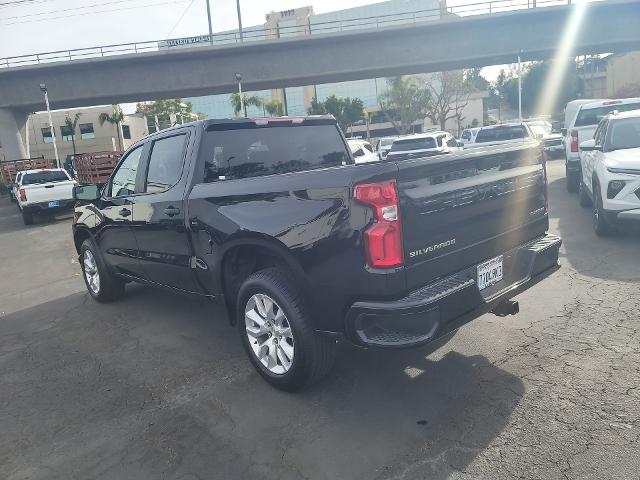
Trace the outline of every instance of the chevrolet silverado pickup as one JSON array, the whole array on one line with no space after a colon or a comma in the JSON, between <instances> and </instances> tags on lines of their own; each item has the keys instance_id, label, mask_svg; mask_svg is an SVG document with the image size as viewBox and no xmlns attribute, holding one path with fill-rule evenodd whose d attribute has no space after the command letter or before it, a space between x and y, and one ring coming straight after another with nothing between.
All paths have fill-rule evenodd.
<instances>
[{"instance_id":1,"label":"chevrolet silverado pickup","mask_svg":"<svg viewBox=\"0 0 640 480\"><path fill-rule=\"evenodd\" d=\"M558 269L559 238L548 233L546 173L540 144L535 141L405 160L356 164L334 117L204 120L155 133L131 145L104 186L86 185L75 187L74 241L88 292L96 301L107 302L121 297L129 280L217 300L224 305L253 366L268 383L285 390L301 389L322 377L331 368L337 342L343 339L362 347L400 348L423 345L440 338L485 313L514 314L519 307L513 297Z\"/></svg>"},{"instance_id":2,"label":"chevrolet silverado pickup","mask_svg":"<svg viewBox=\"0 0 640 480\"><path fill-rule=\"evenodd\" d=\"M72 191L76 182L72 180L64 169L39 169L23 171L20 180L20 184L17 190L17 202L25 225L31 225L34 221L34 214L54 215L61 210L69 210L73 208L75 203L73 199Z\"/></svg>"}]
</instances>

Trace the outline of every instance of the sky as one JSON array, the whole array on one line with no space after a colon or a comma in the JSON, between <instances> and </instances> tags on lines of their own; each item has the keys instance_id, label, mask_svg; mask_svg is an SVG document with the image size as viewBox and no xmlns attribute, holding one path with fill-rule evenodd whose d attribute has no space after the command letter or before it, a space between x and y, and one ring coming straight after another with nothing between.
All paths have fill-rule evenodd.
<instances>
[{"instance_id":1,"label":"sky","mask_svg":"<svg viewBox=\"0 0 640 480\"><path fill-rule=\"evenodd\" d=\"M208 30L206 10L206 0L0 0L0 58L61 50L147 41L206 34ZM240 0L243 27L263 24L267 13L271 11L280 11L312 4L316 14L379 2L381 0ZM237 28L236 0L210 0L214 32ZM497 76L498 68L489 68L482 73L491 78ZM449 5L469 3L473 0L448 0Z\"/></svg>"}]
</instances>

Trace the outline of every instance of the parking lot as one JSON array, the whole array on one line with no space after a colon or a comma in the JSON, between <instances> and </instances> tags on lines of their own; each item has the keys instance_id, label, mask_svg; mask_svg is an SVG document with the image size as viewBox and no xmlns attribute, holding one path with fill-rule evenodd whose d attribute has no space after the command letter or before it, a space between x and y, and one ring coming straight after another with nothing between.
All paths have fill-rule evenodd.
<instances>
[{"instance_id":1,"label":"parking lot","mask_svg":"<svg viewBox=\"0 0 640 480\"><path fill-rule=\"evenodd\" d=\"M576 198L566 193L563 161L550 162L551 231L563 237L560 271L518 297L521 312L515 317L484 316L461 329L444 347L430 354L425 348L395 352L342 348L331 376L303 394L285 394L267 385L252 368L223 312L211 304L130 284L124 300L106 305L95 303L86 292L71 239L69 217L25 227L16 207L4 196L0 201L0 478L13 480L40 479L156 479L271 478L292 479L463 478L618 479L640 478L640 234L630 231L608 239L594 236L589 211L580 208Z\"/></svg>"}]
</instances>

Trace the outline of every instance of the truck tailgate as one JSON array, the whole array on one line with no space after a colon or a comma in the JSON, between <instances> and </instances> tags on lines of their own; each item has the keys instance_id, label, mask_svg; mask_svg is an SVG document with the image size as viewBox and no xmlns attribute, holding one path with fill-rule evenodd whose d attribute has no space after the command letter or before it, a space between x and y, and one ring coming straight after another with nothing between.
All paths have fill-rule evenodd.
<instances>
[{"instance_id":1,"label":"truck tailgate","mask_svg":"<svg viewBox=\"0 0 640 480\"><path fill-rule=\"evenodd\" d=\"M397 181L402 222L407 288L415 288L497 256L515 247L544 234L549 224L545 206L545 176L541 148L537 142L524 145L491 147L453 154L398 162L398 176Z\"/></svg>"},{"instance_id":2,"label":"truck tailgate","mask_svg":"<svg viewBox=\"0 0 640 480\"><path fill-rule=\"evenodd\" d=\"M27 204L40 203L58 200L67 200L72 198L72 191L74 184L72 180L67 181L37 184L23 186L27 197Z\"/></svg>"}]
</instances>

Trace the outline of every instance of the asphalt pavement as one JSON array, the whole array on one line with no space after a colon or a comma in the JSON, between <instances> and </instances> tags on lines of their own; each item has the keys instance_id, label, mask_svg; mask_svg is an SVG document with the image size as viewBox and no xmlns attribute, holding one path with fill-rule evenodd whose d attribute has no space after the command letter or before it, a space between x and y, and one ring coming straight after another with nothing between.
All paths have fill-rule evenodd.
<instances>
[{"instance_id":1,"label":"asphalt pavement","mask_svg":"<svg viewBox=\"0 0 640 480\"><path fill-rule=\"evenodd\" d=\"M244 354L238 336L218 306L130 284L124 299L109 305L96 304L85 291L70 233L70 216L26 227L7 197L0 198L0 480L169 479L625 479L640 478L640 234L632 230L611 238L597 238L590 228L590 212L579 207L576 196L566 194L563 161L550 162L551 231L562 236L561 271L519 296L520 313L514 317L483 316L460 330L449 342L431 354L426 348L396 352L342 348L330 378L302 394L288 394L272 389L255 373Z\"/></svg>"}]
</instances>

